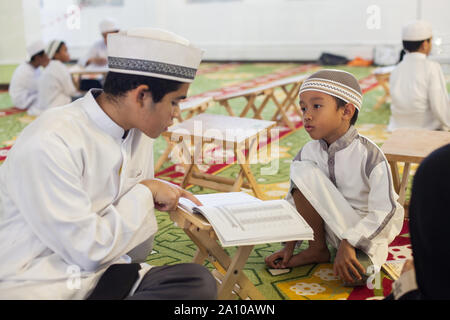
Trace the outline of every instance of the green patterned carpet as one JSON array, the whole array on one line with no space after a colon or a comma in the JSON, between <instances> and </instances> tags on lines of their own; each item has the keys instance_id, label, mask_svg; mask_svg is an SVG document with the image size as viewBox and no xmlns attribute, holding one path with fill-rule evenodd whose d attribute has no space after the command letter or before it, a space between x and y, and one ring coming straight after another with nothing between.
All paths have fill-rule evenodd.
<instances>
[{"instance_id":1,"label":"green patterned carpet","mask_svg":"<svg viewBox=\"0 0 450 320\"><path fill-rule=\"evenodd\" d=\"M373 290L363 289L356 291L342 287L330 272L331 264L312 265L296 268L287 274L274 277L269 274L264 263L264 257L281 248L281 244L256 245L245 267L245 273L266 298L271 299L364 299L389 293L391 282L383 274L381 285ZM188 95L196 95L230 86L244 83L263 76L292 70L302 65L291 63L261 63L229 64L203 63L194 82L191 87ZM174 226L167 213L157 212L159 230L155 240L154 251L148 256L148 262L153 265L173 264L192 261L196 248L183 231ZM250 165L260 187L267 198L276 199L284 197L288 188L289 167L292 159L298 151L310 138L302 127L287 133L279 141L280 152L278 174L269 176L259 174L261 168L268 164L260 164ZM390 113L389 104L385 104L379 110L373 110L376 99L383 94L382 87L370 83L364 95L363 107L357 123L358 130L381 146L388 136L386 129ZM0 94L0 163L22 129L34 119L21 112L9 115L4 113L12 107L9 95L4 92ZM158 177L179 183L182 175L178 167L170 162L166 162L160 170ZM337 66L335 67L351 72L361 81L369 79L373 68L369 67L357 67ZM407 256L410 252L407 227L397 241L400 245L391 254L401 251ZM237 177L238 165L230 165L220 169L219 175L227 177ZM165 148L165 141L161 137L155 140L154 151L156 161ZM8 82L11 72L11 66L4 68L0 67L2 82ZM206 111L212 113L227 114L224 108L218 105L214 105ZM263 118L269 119L276 109L273 104L264 109ZM216 191L194 186L188 189L194 193L208 193ZM236 99L231 105L234 110L241 110L245 100ZM306 74L317 70L318 66L309 66ZM235 249L229 249L231 255ZM304 244L300 249L306 248Z\"/></svg>"}]
</instances>

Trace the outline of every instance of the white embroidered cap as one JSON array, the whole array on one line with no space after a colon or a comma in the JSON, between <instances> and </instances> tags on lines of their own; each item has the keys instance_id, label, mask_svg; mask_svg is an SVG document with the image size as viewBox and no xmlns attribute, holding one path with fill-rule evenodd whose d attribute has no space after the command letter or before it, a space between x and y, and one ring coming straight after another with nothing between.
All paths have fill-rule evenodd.
<instances>
[{"instance_id":1,"label":"white embroidered cap","mask_svg":"<svg viewBox=\"0 0 450 320\"><path fill-rule=\"evenodd\" d=\"M109 32L118 31L119 29L118 25L116 21L110 18L109 18L102 20L99 25L99 28L101 33L105 33Z\"/></svg>"},{"instance_id":2,"label":"white embroidered cap","mask_svg":"<svg viewBox=\"0 0 450 320\"><path fill-rule=\"evenodd\" d=\"M27 52L30 58L42 51L45 51L45 45L41 40L37 40L39 41L36 41L27 46Z\"/></svg>"},{"instance_id":3,"label":"white embroidered cap","mask_svg":"<svg viewBox=\"0 0 450 320\"><path fill-rule=\"evenodd\" d=\"M432 28L430 23L426 21L422 20L417 20L412 22L411 22L404 26L402 30L402 40L405 41L422 41L428 39L432 37Z\"/></svg>"},{"instance_id":4,"label":"white embroidered cap","mask_svg":"<svg viewBox=\"0 0 450 320\"><path fill-rule=\"evenodd\" d=\"M304 81L300 89L299 94L306 91L319 91L336 97L341 99L347 103L352 103L359 111L362 106L362 91L356 78L350 73L345 71L333 69L324 69L314 73Z\"/></svg>"},{"instance_id":5,"label":"white embroidered cap","mask_svg":"<svg viewBox=\"0 0 450 320\"><path fill-rule=\"evenodd\" d=\"M186 82L192 82L194 79L203 54L202 50L191 45L189 40L173 33L165 30L150 28L139 28L126 31L122 31L118 33L108 34L108 64L110 72L126 73Z\"/></svg>"}]
</instances>

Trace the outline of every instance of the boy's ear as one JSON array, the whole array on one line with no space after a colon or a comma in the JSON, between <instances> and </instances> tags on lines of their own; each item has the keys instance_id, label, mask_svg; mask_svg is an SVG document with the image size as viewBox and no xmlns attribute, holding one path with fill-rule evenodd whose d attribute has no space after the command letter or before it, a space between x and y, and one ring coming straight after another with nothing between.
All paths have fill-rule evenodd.
<instances>
[{"instance_id":1,"label":"boy's ear","mask_svg":"<svg viewBox=\"0 0 450 320\"><path fill-rule=\"evenodd\" d=\"M355 112L356 108L353 103L347 103L344 107L344 111L343 115L345 119L351 120Z\"/></svg>"},{"instance_id":2,"label":"boy's ear","mask_svg":"<svg viewBox=\"0 0 450 320\"><path fill-rule=\"evenodd\" d=\"M142 84L133 90L134 92L136 102L140 104L142 107L144 104L144 100L147 98L151 98L152 100L152 95L150 91L149 92L149 87L146 85Z\"/></svg>"}]
</instances>

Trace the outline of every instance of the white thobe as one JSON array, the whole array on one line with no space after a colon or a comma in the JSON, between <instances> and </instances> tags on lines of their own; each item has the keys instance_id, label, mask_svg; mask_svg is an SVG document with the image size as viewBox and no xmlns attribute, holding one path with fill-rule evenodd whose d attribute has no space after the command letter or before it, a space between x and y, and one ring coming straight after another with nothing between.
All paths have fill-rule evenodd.
<instances>
[{"instance_id":1,"label":"white thobe","mask_svg":"<svg viewBox=\"0 0 450 320\"><path fill-rule=\"evenodd\" d=\"M88 66L86 65L88 60L94 57L107 59L108 56L107 51L107 47L103 39L101 39L93 44L86 55L78 60L78 64L84 67L107 67L107 64L103 65L89 64Z\"/></svg>"},{"instance_id":2,"label":"white thobe","mask_svg":"<svg viewBox=\"0 0 450 320\"><path fill-rule=\"evenodd\" d=\"M291 165L291 189L286 199L294 205L291 193L293 187L297 187L324 220L327 239L330 244L338 249L341 239L346 239L353 247L361 249L369 256L374 264L380 267L385 262L388 255L388 246L400 232L403 225L404 210L397 201L398 197L393 188L392 178L388 163L381 150L371 141L358 133L352 125L347 133L329 146L322 140L315 140L307 143L300 151Z\"/></svg>"},{"instance_id":3,"label":"white thobe","mask_svg":"<svg viewBox=\"0 0 450 320\"><path fill-rule=\"evenodd\" d=\"M25 110L26 109L37 106L38 102L38 80L41 74L41 68L34 68L29 62L24 62L18 66L14 72L9 86L9 94L15 107Z\"/></svg>"},{"instance_id":4,"label":"white thobe","mask_svg":"<svg viewBox=\"0 0 450 320\"><path fill-rule=\"evenodd\" d=\"M52 60L44 70L38 84L39 93L38 106L29 109L28 112L30 115L37 116L49 108L62 106L71 103L73 96L77 95L77 90L74 85L69 69L61 62L57 60Z\"/></svg>"},{"instance_id":5,"label":"white thobe","mask_svg":"<svg viewBox=\"0 0 450 320\"><path fill-rule=\"evenodd\" d=\"M157 230L153 199L151 191L139 182L153 177L152 140L136 129L131 129L123 140L124 131L104 113L97 103L91 90L85 97L63 107L49 110L23 130L0 169L0 192L3 214L0 224L0 299L83 299L88 296L107 267L117 263L129 263L131 258L125 254L153 236ZM150 266L142 264L146 272Z\"/></svg>"},{"instance_id":6,"label":"white thobe","mask_svg":"<svg viewBox=\"0 0 450 320\"><path fill-rule=\"evenodd\" d=\"M403 60L392 72L390 76L390 92L392 101L391 108L392 115L387 129L390 131L400 128L419 128L431 130L450 129L450 104L446 86L446 82L441 68L438 62L428 60L425 54L415 52L406 54Z\"/></svg>"}]
</instances>

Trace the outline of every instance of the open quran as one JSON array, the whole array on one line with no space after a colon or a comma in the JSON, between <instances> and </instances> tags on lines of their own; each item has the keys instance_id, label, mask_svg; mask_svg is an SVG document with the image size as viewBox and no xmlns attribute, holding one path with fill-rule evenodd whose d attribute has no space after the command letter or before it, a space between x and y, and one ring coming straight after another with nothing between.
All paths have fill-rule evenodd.
<instances>
[{"instance_id":1,"label":"open quran","mask_svg":"<svg viewBox=\"0 0 450 320\"><path fill-rule=\"evenodd\" d=\"M180 207L194 214L200 214L204 216L212 226L217 235L220 242L223 247L234 246L251 245L298 240L313 240L313 230L306 222L293 206L287 200L271 200L263 201L243 192L229 192L227 193L219 193L200 195L195 195L203 205L197 206L189 200L184 198L180 198L179 203Z\"/></svg>"}]
</instances>

